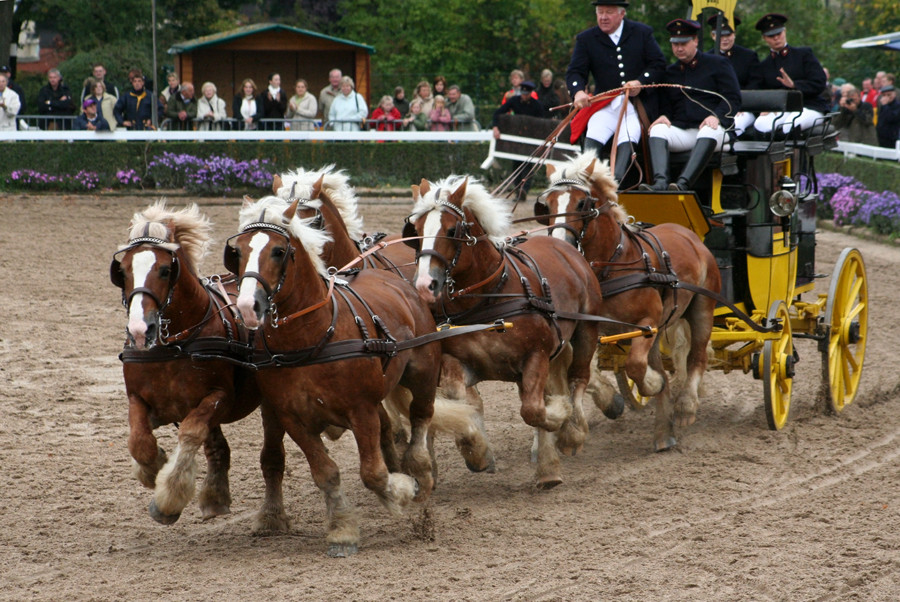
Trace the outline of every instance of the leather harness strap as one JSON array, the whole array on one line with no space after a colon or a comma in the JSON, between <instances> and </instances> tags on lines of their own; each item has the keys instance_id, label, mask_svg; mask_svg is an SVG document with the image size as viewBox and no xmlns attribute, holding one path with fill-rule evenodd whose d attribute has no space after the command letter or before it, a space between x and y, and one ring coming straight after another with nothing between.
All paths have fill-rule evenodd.
<instances>
[{"instance_id":1,"label":"leather harness strap","mask_svg":"<svg viewBox=\"0 0 900 602\"><path fill-rule=\"evenodd\" d=\"M613 136L609 162L610 166L615 166L616 162L618 141L619 134L622 122L627 112L629 100L627 91L622 93L623 99L622 105L619 114L616 127Z\"/></svg>"}]
</instances>

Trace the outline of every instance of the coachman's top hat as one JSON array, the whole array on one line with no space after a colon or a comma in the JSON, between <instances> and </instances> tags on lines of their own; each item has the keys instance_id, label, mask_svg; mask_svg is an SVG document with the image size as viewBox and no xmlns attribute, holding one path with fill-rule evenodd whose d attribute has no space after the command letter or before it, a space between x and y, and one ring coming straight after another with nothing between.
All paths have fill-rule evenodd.
<instances>
[{"instance_id":1,"label":"coachman's top hat","mask_svg":"<svg viewBox=\"0 0 900 602\"><path fill-rule=\"evenodd\" d=\"M684 19L676 19L667 23L666 28L671 35L670 42L675 43L685 43L697 36L700 30L700 25L698 22Z\"/></svg>"},{"instance_id":2,"label":"coachman's top hat","mask_svg":"<svg viewBox=\"0 0 900 602\"><path fill-rule=\"evenodd\" d=\"M629 2L622 0L592 0L591 4L595 6L619 6L625 8L629 7Z\"/></svg>"},{"instance_id":3,"label":"coachman's top hat","mask_svg":"<svg viewBox=\"0 0 900 602\"><path fill-rule=\"evenodd\" d=\"M734 26L730 24L728 19L723 15L721 18L722 21L721 30L723 34L730 34L734 33L734 28L741 24L741 20L736 16L734 18ZM718 15L714 15L707 19L707 23L714 31L715 29Z\"/></svg>"},{"instance_id":4,"label":"coachman's top hat","mask_svg":"<svg viewBox=\"0 0 900 602\"><path fill-rule=\"evenodd\" d=\"M775 13L770 13L759 19L755 26L757 30L761 31L763 36L774 36L785 30L785 24L788 20L787 16Z\"/></svg>"}]
</instances>

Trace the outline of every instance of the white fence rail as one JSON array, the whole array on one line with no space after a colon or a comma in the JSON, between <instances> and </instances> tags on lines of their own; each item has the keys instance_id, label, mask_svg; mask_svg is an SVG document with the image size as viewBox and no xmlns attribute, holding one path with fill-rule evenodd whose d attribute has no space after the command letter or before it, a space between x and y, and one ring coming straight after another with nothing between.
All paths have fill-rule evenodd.
<instances>
[{"instance_id":1,"label":"white fence rail","mask_svg":"<svg viewBox=\"0 0 900 602\"><path fill-rule=\"evenodd\" d=\"M119 129L114 132L77 131L69 130L36 130L31 129L22 131L0 131L0 141L192 141L196 142L229 140L318 141L404 141L487 142L493 139L491 130L473 132L403 132L369 131L346 132L338 131L303 131L299 130L281 131L133 131Z\"/></svg>"},{"instance_id":2,"label":"white fence rail","mask_svg":"<svg viewBox=\"0 0 900 602\"><path fill-rule=\"evenodd\" d=\"M851 143L838 141L838 145L834 152L842 152L845 157L852 156L858 156L876 159L882 159L896 161L900 162L900 140L898 140L894 149L857 143Z\"/></svg>"}]
</instances>

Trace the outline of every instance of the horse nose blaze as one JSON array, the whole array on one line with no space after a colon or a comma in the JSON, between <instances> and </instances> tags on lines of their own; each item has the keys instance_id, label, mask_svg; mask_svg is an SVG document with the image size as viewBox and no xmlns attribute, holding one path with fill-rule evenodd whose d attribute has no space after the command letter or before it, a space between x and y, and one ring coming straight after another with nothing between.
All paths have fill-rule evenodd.
<instances>
[{"instance_id":1,"label":"horse nose blaze","mask_svg":"<svg viewBox=\"0 0 900 602\"><path fill-rule=\"evenodd\" d=\"M128 332L135 340L136 347L144 347L147 340L148 323L144 314L143 303L145 297L144 293L139 292L132 297L128 310ZM134 289L147 286L147 279L156 262L156 255L151 251L145 250L135 253L132 258L131 269Z\"/></svg>"},{"instance_id":2,"label":"horse nose blaze","mask_svg":"<svg viewBox=\"0 0 900 602\"><path fill-rule=\"evenodd\" d=\"M237 307L243 317L245 325L251 328L258 327L262 316L264 304L260 302L258 284L253 278L243 278L241 282L240 291L237 302ZM249 251L247 261L242 274L249 273L259 274L260 269L260 260L262 252L269 241L269 236L261 231L252 236L249 242Z\"/></svg>"},{"instance_id":3,"label":"horse nose blaze","mask_svg":"<svg viewBox=\"0 0 900 602\"><path fill-rule=\"evenodd\" d=\"M567 193L563 193L557 197L557 213L562 214L568 213L570 211L569 207L571 200L571 196ZM565 228L551 228L551 236L560 240L566 241L569 233ZM553 219L552 224L555 225L562 225L566 223L566 219L565 215L559 215Z\"/></svg>"}]
</instances>

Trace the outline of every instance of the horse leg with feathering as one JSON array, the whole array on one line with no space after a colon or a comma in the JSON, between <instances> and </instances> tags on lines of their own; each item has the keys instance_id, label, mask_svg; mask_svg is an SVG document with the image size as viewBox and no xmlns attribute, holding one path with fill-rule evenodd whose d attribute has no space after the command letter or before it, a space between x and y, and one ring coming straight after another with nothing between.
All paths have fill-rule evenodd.
<instances>
[{"instance_id":1,"label":"horse leg with feathering","mask_svg":"<svg viewBox=\"0 0 900 602\"><path fill-rule=\"evenodd\" d=\"M261 328L257 380L265 398L263 407L269 409L306 456L314 480L325 496L328 520L328 553L334 557L356 553L360 537L356 515L343 493L337 464L329 457L320 435L330 424L352 430L357 443L362 481L393 514L412 501L426 499L434 486L427 439L440 367L440 344L434 341L418 343L412 339L435 333L434 319L409 283L379 270L362 270L348 283L329 273L321 258L322 248L330 237L311 225L315 218L303 219L296 215L298 199L290 203L274 195L252 203L247 200L240 214L241 231L226 248L226 267L239 274L240 290L237 303L249 328ZM380 449L381 401L397 386L410 390L411 441L401 461L406 474L389 471ZM416 348L401 347L412 341Z\"/></svg>"},{"instance_id":2,"label":"horse leg with feathering","mask_svg":"<svg viewBox=\"0 0 900 602\"><path fill-rule=\"evenodd\" d=\"M608 165L590 151L561 164L547 164L550 186L535 205L535 213L551 227L550 236L579 245L602 286L605 315L618 320L657 328L679 327L679 319L688 324L689 336L685 378L680 392L674 401L659 349L659 337L634 339L625 362L625 373L634 381L641 395L656 398L656 418L653 447L658 451L672 448L676 443L674 427L693 424L699 403L698 389L707 364L707 347L712 329L715 301L709 297L678 288L676 283L684 282L718 293L721 287L721 277L714 257L695 233L679 225L666 223L645 229L628 226L626 213L617 203L616 182L610 174Z\"/></svg>"},{"instance_id":3,"label":"horse leg with feathering","mask_svg":"<svg viewBox=\"0 0 900 602\"><path fill-rule=\"evenodd\" d=\"M194 204L180 211L169 210L161 200L133 217L128 242L115 256L109 269L112 282L121 289L128 317L127 340L121 357L129 407L129 450L133 458L136 479L155 492L148 511L158 523L174 524L195 494L196 454L203 445L209 466L198 497L203 520L230 513L231 500L229 484L230 451L220 425L244 418L260 404L261 396L251 372L223 360L193 361L188 353L194 345L238 340L241 328L238 318L230 312L228 295L236 292L235 282L224 282L220 288L202 283L196 269L208 249L211 225ZM283 433L276 423L264 420L266 426L261 465L266 484L265 501L255 520L254 529L261 532L285 532L289 526L283 507L281 486L284 467ZM153 432L158 426L178 423L178 445L170 458L159 446Z\"/></svg>"},{"instance_id":4,"label":"horse leg with feathering","mask_svg":"<svg viewBox=\"0 0 900 602\"><path fill-rule=\"evenodd\" d=\"M589 381L591 360L597 344L597 322L557 317L557 313L598 315L601 303L599 286L584 258L570 245L549 237L532 238L510 248L505 238L510 226L510 213L502 201L491 197L481 184L466 177L453 176L434 184L426 181L412 188L415 204L403 236L419 236L416 287L423 300L429 302L438 321L459 324L504 320L514 325L505 334L479 334L447 340L444 349L457 365L452 372L461 388L485 380L515 382L519 389L522 418L538 432L536 481L542 489L561 484L560 462L556 447L557 431L568 423L573 407L581 407L581 398ZM586 430L574 427L560 434L573 449L581 446Z\"/></svg>"}]
</instances>

